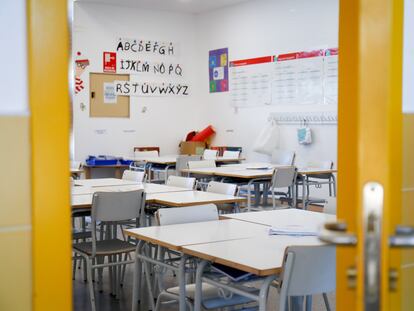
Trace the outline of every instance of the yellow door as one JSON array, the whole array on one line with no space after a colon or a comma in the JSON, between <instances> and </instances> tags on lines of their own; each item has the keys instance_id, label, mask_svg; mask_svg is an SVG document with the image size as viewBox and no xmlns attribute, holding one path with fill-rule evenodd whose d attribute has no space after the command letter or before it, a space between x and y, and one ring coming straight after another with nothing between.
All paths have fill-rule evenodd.
<instances>
[{"instance_id":1,"label":"yellow door","mask_svg":"<svg viewBox=\"0 0 414 311\"><path fill-rule=\"evenodd\" d=\"M414 310L414 251L408 248L414 239L414 231L409 227L401 228L396 236L397 225L414 225L414 115L402 111L402 73L404 0L340 0L340 6L339 64L338 181L338 218L347 225L331 225L323 235L325 240L338 244L337 267L337 310ZM412 0L406 0L405 4L413 9ZM412 89L414 85L406 85L407 89Z\"/></svg>"}]
</instances>

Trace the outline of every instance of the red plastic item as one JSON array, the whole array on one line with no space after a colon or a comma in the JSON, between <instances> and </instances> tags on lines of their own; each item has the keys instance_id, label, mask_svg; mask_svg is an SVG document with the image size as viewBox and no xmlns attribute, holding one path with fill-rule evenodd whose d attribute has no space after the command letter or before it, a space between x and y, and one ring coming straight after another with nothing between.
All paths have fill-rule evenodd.
<instances>
[{"instance_id":1,"label":"red plastic item","mask_svg":"<svg viewBox=\"0 0 414 311\"><path fill-rule=\"evenodd\" d=\"M191 140L192 141L204 142L205 141L211 136L216 133L215 132L215 131L211 125L210 125L195 135Z\"/></svg>"},{"instance_id":2,"label":"red plastic item","mask_svg":"<svg viewBox=\"0 0 414 311\"><path fill-rule=\"evenodd\" d=\"M191 131L193 132L189 132L186 137L185 141L191 141L192 139L197 133L196 131Z\"/></svg>"}]
</instances>

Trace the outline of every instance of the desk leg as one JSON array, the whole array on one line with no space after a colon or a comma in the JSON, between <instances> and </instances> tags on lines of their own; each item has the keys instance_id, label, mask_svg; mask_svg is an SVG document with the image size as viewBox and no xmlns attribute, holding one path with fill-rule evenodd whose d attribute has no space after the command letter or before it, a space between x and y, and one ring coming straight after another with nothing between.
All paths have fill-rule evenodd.
<instances>
[{"instance_id":1,"label":"desk leg","mask_svg":"<svg viewBox=\"0 0 414 311\"><path fill-rule=\"evenodd\" d=\"M90 179L91 177L91 168L89 167L84 167L85 179Z\"/></svg>"},{"instance_id":2,"label":"desk leg","mask_svg":"<svg viewBox=\"0 0 414 311\"><path fill-rule=\"evenodd\" d=\"M135 257L134 269L133 282L132 303L132 311L138 311L138 305L140 304L140 300L141 282L142 268L142 264L140 260L140 259L136 256L140 254L144 245L144 241L139 241L136 248Z\"/></svg>"},{"instance_id":3,"label":"desk leg","mask_svg":"<svg viewBox=\"0 0 414 311\"><path fill-rule=\"evenodd\" d=\"M195 290L194 303L194 311L201 311L202 290L202 278L204 271L205 268L208 263L208 262L204 260L199 263L198 264L196 272Z\"/></svg>"},{"instance_id":4,"label":"desk leg","mask_svg":"<svg viewBox=\"0 0 414 311\"><path fill-rule=\"evenodd\" d=\"M188 258L188 256L184 254L182 254L180 259L179 270L178 278L179 284L179 311L186 311L186 290L185 269L185 265Z\"/></svg>"}]
</instances>

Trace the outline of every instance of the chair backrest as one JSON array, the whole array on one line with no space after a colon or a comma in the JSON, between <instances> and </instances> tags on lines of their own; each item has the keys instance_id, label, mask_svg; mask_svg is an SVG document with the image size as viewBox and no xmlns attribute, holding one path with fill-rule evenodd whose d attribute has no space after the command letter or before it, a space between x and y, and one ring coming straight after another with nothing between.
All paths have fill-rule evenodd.
<instances>
[{"instance_id":1,"label":"chair backrest","mask_svg":"<svg viewBox=\"0 0 414 311\"><path fill-rule=\"evenodd\" d=\"M170 175L167 180L166 185L171 186L179 187L189 189L194 189L196 180L195 178L186 177L176 176Z\"/></svg>"},{"instance_id":2,"label":"chair backrest","mask_svg":"<svg viewBox=\"0 0 414 311\"><path fill-rule=\"evenodd\" d=\"M234 196L236 194L237 186L238 185L227 183L218 182L214 181L210 181L207 186L207 192L223 194L228 195L232 195Z\"/></svg>"},{"instance_id":3,"label":"chair backrest","mask_svg":"<svg viewBox=\"0 0 414 311\"><path fill-rule=\"evenodd\" d=\"M273 164L286 165L294 165L295 159L295 152L293 151L284 150L280 149L276 149L272 151L271 161Z\"/></svg>"},{"instance_id":4,"label":"chair backrest","mask_svg":"<svg viewBox=\"0 0 414 311\"><path fill-rule=\"evenodd\" d=\"M326 169L332 169L334 164L334 162L329 160L325 160L327 161L311 161L307 163L307 164L308 167L312 167Z\"/></svg>"},{"instance_id":5,"label":"chair backrest","mask_svg":"<svg viewBox=\"0 0 414 311\"><path fill-rule=\"evenodd\" d=\"M160 151L160 147L154 146L145 146L143 147L134 147L134 152L137 151L157 151L159 155Z\"/></svg>"},{"instance_id":6,"label":"chair backrest","mask_svg":"<svg viewBox=\"0 0 414 311\"><path fill-rule=\"evenodd\" d=\"M139 159L140 158L150 158L159 157L159 155L158 151L154 150L152 151L134 151L134 157Z\"/></svg>"},{"instance_id":7,"label":"chair backrest","mask_svg":"<svg viewBox=\"0 0 414 311\"><path fill-rule=\"evenodd\" d=\"M273 174L272 178L272 182L271 184L272 188L281 188L293 186L295 182L296 174L296 169L293 165L288 167L284 167L276 168Z\"/></svg>"},{"instance_id":8,"label":"chair backrest","mask_svg":"<svg viewBox=\"0 0 414 311\"><path fill-rule=\"evenodd\" d=\"M191 161L199 161L201 160L201 156L199 155L179 155L176 160L176 164L175 166L177 174L177 175L181 175L181 170L189 168L188 167L188 162Z\"/></svg>"},{"instance_id":9,"label":"chair backrest","mask_svg":"<svg viewBox=\"0 0 414 311\"><path fill-rule=\"evenodd\" d=\"M71 161L70 164L70 168L73 169L80 169L82 165L81 161Z\"/></svg>"},{"instance_id":10,"label":"chair backrest","mask_svg":"<svg viewBox=\"0 0 414 311\"><path fill-rule=\"evenodd\" d=\"M336 215L337 211L337 202L336 197L328 197L324 205L323 210L324 213L329 214Z\"/></svg>"},{"instance_id":11,"label":"chair backrest","mask_svg":"<svg viewBox=\"0 0 414 311\"><path fill-rule=\"evenodd\" d=\"M198 222L218 220L219 218L218 211L216 205L212 204L205 205L201 205L185 207L173 208L163 208L159 209L156 213L156 217L158 220L160 226L166 225L179 224Z\"/></svg>"},{"instance_id":12,"label":"chair backrest","mask_svg":"<svg viewBox=\"0 0 414 311\"><path fill-rule=\"evenodd\" d=\"M203 153L203 159L206 160L216 159L218 155L218 150L206 149L205 149Z\"/></svg>"},{"instance_id":13,"label":"chair backrest","mask_svg":"<svg viewBox=\"0 0 414 311\"><path fill-rule=\"evenodd\" d=\"M96 192L93 194L92 207L92 222L101 221L110 221L115 222L133 219L139 217L145 203L145 194L144 190L136 190L132 191L102 192Z\"/></svg>"},{"instance_id":14,"label":"chair backrest","mask_svg":"<svg viewBox=\"0 0 414 311\"><path fill-rule=\"evenodd\" d=\"M203 160L199 161L189 161L188 163L188 167L189 169L200 168L212 168L216 167L216 161L214 160Z\"/></svg>"},{"instance_id":15,"label":"chair backrest","mask_svg":"<svg viewBox=\"0 0 414 311\"><path fill-rule=\"evenodd\" d=\"M223 158L228 159L238 159L240 156L240 151L231 151L225 150L223 154Z\"/></svg>"},{"instance_id":16,"label":"chair backrest","mask_svg":"<svg viewBox=\"0 0 414 311\"><path fill-rule=\"evenodd\" d=\"M282 284L280 290L280 301L279 310L286 310L287 298L290 296L303 296L331 292L335 290L336 280L336 252L335 247L324 245L319 246L294 246L286 248L285 259L281 276Z\"/></svg>"},{"instance_id":17,"label":"chair backrest","mask_svg":"<svg viewBox=\"0 0 414 311\"><path fill-rule=\"evenodd\" d=\"M141 171L131 170L126 170L123 172L122 179L124 180L140 182L144 182L145 180L145 172Z\"/></svg>"}]
</instances>

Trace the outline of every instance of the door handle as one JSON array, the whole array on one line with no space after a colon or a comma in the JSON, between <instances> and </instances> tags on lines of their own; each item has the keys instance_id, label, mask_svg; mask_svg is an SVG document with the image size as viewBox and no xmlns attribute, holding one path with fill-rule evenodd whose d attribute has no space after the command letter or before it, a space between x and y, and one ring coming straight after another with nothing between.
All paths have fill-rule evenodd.
<instances>
[{"instance_id":1,"label":"door handle","mask_svg":"<svg viewBox=\"0 0 414 311\"><path fill-rule=\"evenodd\" d=\"M414 227L406 226L397 226L394 235L390 236L389 241L389 245L396 248L399 247L403 248L408 247L406 248L414 247Z\"/></svg>"},{"instance_id":2,"label":"door handle","mask_svg":"<svg viewBox=\"0 0 414 311\"><path fill-rule=\"evenodd\" d=\"M341 246L351 246L357 244L357 238L355 234L351 233L347 233L347 224L344 222L335 222L331 223L326 223L323 229L319 232L318 236L320 240L326 243Z\"/></svg>"},{"instance_id":3,"label":"door handle","mask_svg":"<svg viewBox=\"0 0 414 311\"><path fill-rule=\"evenodd\" d=\"M95 92L93 90L91 93L91 98L93 99L95 96Z\"/></svg>"}]
</instances>

